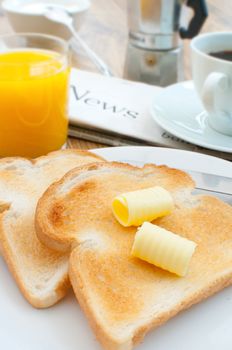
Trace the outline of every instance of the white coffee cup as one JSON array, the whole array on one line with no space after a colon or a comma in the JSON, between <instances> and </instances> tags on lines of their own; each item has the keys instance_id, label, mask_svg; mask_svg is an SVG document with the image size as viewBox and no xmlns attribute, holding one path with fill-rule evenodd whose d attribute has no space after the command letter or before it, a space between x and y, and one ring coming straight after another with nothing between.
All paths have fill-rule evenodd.
<instances>
[{"instance_id":1,"label":"white coffee cup","mask_svg":"<svg viewBox=\"0 0 232 350\"><path fill-rule=\"evenodd\" d=\"M215 32L213 33L203 34L196 37L191 41L192 61L192 70L194 85L197 92L208 114L209 123L212 128L221 133L232 136L232 61L227 60L210 56L210 53L216 53L226 51L232 51L232 32Z\"/></svg>"}]
</instances>

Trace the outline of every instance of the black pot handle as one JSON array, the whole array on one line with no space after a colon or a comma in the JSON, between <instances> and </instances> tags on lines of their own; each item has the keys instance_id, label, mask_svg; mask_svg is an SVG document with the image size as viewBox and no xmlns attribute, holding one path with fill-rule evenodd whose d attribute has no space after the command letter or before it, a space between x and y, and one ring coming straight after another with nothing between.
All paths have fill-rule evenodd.
<instances>
[{"instance_id":1,"label":"black pot handle","mask_svg":"<svg viewBox=\"0 0 232 350\"><path fill-rule=\"evenodd\" d=\"M187 0L187 1L186 5L194 10L194 14L192 19L191 20L187 29L181 27L179 32L182 39L188 38L192 38L198 34L206 19L208 15L207 5L205 0Z\"/></svg>"}]
</instances>

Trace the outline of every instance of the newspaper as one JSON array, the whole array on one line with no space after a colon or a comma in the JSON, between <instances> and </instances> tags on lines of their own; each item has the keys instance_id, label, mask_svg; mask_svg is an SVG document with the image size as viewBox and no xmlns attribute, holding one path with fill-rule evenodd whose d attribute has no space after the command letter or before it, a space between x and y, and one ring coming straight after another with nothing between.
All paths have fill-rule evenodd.
<instances>
[{"instance_id":1,"label":"newspaper","mask_svg":"<svg viewBox=\"0 0 232 350\"><path fill-rule=\"evenodd\" d=\"M184 141L170 134L158 126L152 118L150 111L151 105L162 88L141 83L133 82L117 78L106 77L99 74L73 69L71 75L71 89L69 111L70 118L69 135L77 138L113 146L132 145L151 145L188 150L207 154L230 160L232 160L232 153L228 153L211 150L194 145Z\"/></svg>"}]
</instances>

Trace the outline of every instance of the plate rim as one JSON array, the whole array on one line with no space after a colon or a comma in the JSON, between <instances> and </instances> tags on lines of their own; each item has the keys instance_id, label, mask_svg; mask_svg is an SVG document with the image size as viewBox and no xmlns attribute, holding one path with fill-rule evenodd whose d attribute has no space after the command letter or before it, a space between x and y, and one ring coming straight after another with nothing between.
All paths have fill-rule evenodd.
<instances>
[{"instance_id":1,"label":"plate rim","mask_svg":"<svg viewBox=\"0 0 232 350\"><path fill-rule=\"evenodd\" d=\"M218 157L214 155L211 155L199 152L190 151L190 150L171 148L167 147L151 146L120 146L116 147L104 147L92 149L90 151L104 157L104 153L106 152L107 153L112 151L117 153L125 150L130 152L131 151L136 153L137 150L142 150L149 153L153 151L151 150L155 150L158 152L163 153L173 153L179 155L177 154L185 153L186 155L190 155L190 157L194 157L197 161L197 158L202 159L200 160L207 158L211 162L220 162L220 166L221 165L228 167L232 169L232 162L223 158ZM209 170L208 173L218 175L225 175L220 171L215 173ZM191 166L190 167L186 167L185 170L194 170ZM165 165L165 161L163 164ZM203 171L201 170L199 169L199 171ZM232 175L231 173L231 177L232 179Z\"/></svg>"}]
</instances>

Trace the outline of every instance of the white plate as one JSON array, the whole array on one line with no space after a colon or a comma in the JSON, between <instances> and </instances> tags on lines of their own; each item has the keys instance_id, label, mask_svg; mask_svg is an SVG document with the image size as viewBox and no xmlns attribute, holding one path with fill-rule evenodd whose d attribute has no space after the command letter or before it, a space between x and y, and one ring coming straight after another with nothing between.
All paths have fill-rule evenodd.
<instances>
[{"instance_id":1,"label":"white plate","mask_svg":"<svg viewBox=\"0 0 232 350\"><path fill-rule=\"evenodd\" d=\"M54 307L44 310L37 310L31 307L23 298L17 288L14 281L10 275L2 258L0 258L0 277L1 281L0 296L0 337L1 349L10 350L100 350L101 348L90 329L84 316L71 291L67 298ZM232 318L232 286L216 295L180 314L146 336L144 342L135 349L142 350L188 350L232 350L232 336L231 332ZM201 171L232 177L232 163L220 159L191 152L149 147L122 147L116 148L97 149L96 153L103 156L109 160L130 160L134 162L153 162L157 164L165 164L176 167Z\"/></svg>"},{"instance_id":2,"label":"white plate","mask_svg":"<svg viewBox=\"0 0 232 350\"><path fill-rule=\"evenodd\" d=\"M161 91L156 97L151 108L151 114L156 123L164 129L174 135L188 142L207 148L232 153L232 137L221 134L210 127L208 123L208 117L194 89L192 81L188 81L179 83L169 86Z\"/></svg>"}]
</instances>

